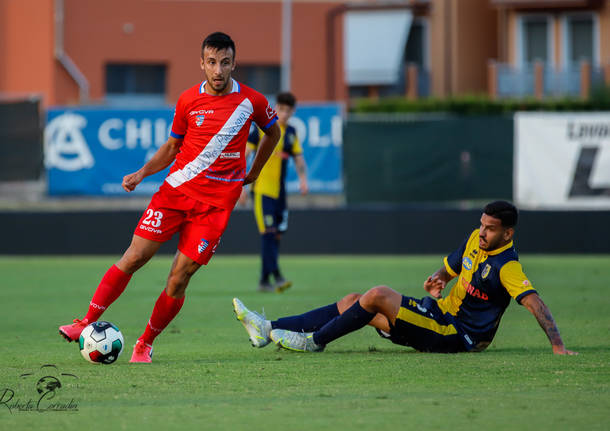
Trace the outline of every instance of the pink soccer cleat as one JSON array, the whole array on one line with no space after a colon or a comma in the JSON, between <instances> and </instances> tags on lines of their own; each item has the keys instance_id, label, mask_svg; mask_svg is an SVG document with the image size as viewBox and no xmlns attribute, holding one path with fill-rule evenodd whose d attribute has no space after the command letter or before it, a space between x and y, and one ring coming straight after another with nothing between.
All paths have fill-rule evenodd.
<instances>
[{"instance_id":1,"label":"pink soccer cleat","mask_svg":"<svg viewBox=\"0 0 610 431\"><path fill-rule=\"evenodd\" d=\"M135 344L134 348L130 363L151 363L152 361L153 348L152 345L147 344L139 340Z\"/></svg>"},{"instance_id":2,"label":"pink soccer cleat","mask_svg":"<svg viewBox=\"0 0 610 431\"><path fill-rule=\"evenodd\" d=\"M59 334L65 338L69 342L78 340L82 331L83 331L86 326L88 326L89 322L87 319L73 319L74 324L64 325L59 327Z\"/></svg>"}]
</instances>

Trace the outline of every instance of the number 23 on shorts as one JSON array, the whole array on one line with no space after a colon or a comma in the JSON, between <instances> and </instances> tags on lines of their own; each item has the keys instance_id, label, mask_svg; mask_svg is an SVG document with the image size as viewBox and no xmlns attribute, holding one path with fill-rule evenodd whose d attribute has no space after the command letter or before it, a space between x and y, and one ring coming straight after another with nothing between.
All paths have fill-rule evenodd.
<instances>
[{"instance_id":1,"label":"number 23 on shorts","mask_svg":"<svg viewBox=\"0 0 610 431\"><path fill-rule=\"evenodd\" d=\"M161 223L161 219L163 218L163 213L160 211L156 211L152 209L147 209L146 211L146 215L142 222L142 224L153 227L157 228L160 227Z\"/></svg>"}]
</instances>

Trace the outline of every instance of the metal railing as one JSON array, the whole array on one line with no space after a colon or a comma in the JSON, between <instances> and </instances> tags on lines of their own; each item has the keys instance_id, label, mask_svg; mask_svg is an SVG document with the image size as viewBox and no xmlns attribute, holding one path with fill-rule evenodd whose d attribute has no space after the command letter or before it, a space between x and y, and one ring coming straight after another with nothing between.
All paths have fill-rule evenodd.
<instances>
[{"instance_id":1,"label":"metal railing","mask_svg":"<svg viewBox=\"0 0 610 431\"><path fill-rule=\"evenodd\" d=\"M492 97L506 98L515 97L534 97L538 98L553 97L578 97L587 98L592 88L605 85L610 85L610 64L602 66L592 66L586 61L579 63L573 63L561 68L557 68L547 65L542 62L537 62L518 67L508 64L490 62L488 69L489 92Z\"/></svg>"}]
</instances>

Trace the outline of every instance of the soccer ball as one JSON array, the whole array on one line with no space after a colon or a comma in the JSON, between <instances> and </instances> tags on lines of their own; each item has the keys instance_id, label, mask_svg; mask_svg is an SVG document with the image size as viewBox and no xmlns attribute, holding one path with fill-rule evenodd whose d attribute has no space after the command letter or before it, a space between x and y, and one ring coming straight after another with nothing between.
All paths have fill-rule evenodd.
<instances>
[{"instance_id":1,"label":"soccer ball","mask_svg":"<svg viewBox=\"0 0 610 431\"><path fill-rule=\"evenodd\" d=\"M79 338L79 346L82 356L88 361L94 363L110 364L116 361L123 349L124 343L123 337L119 329L111 323L104 321L98 321L90 324L83 330Z\"/></svg>"}]
</instances>

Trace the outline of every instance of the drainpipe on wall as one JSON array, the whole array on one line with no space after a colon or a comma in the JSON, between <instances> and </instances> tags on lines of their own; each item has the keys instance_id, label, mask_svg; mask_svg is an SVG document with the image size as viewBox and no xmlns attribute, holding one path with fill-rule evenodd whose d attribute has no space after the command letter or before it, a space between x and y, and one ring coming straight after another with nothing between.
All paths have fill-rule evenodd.
<instances>
[{"instance_id":1,"label":"drainpipe on wall","mask_svg":"<svg viewBox=\"0 0 610 431\"><path fill-rule=\"evenodd\" d=\"M85 75L80 70L70 57L65 53L63 40L64 32L64 0L55 0L54 8L55 10L55 48L55 57L65 69L72 79L75 81L79 88L80 103L87 103L89 100L89 83Z\"/></svg>"},{"instance_id":2,"label":"drainpipe on wall","mask_svg":"<svg viewBox=\"0 0 610 431\"><path fill-rule=\"evenodd\" d=\"M292 64L291 60L292 26L292 0L282 0L282 30L281 63L282 61L281 70L281 91L286 92L291 90L291 70Z\"/></svg>"}]
</instances>

